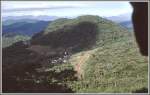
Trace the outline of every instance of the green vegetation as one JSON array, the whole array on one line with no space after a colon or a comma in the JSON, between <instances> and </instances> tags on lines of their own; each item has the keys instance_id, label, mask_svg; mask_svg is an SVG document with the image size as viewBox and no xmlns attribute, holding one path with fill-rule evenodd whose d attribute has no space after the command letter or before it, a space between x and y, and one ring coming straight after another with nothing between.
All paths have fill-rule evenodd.
<instances>
[{"instance_id":1,"label":"green vegetation","mask_svg":"<svg viewBox=\"0 0 150 95\"><path fill-rule=\"evenodd\" d=\"M22 43L3 49L4 54L3 61L5 67L3 70L3 75L4 79L6 86L4 90L10 92L12 88L10 86L9 80L17 81L18 84L15 84L18 91L25 92L62 92L101 93L129 93L141 91L142 92L147 92L148 84L148 59L140 54L133 35L132 32L130 32L125 28L113 22L103 18L96 16L92 16L89 15L85 16L81 16L74 19L67 19L65 18L56 20L50 23L46 29L39 33L33 36L30 41L32 45L24 46L18 46ZM57 61L63 58L63 51L70 53L66 63L61 60L60 62L56 62ZM21 79L26 79L31 80L30 82ZM56 63L52 65L52 61L55 61ZM18 82L17 77L20 78ZM30 48L35 47L32 49Z\"/></svg>"},{"instance_id":2,"label":"green vegetation","mask_svg":"<svg viewBox=\"0 0 150 95\"><path fill-rule=\"evenodd\" d=\"M74 19L61 18L54 21L50 23L46 29L44 30L44 34L46 34L50 32L53 32L60 29L64 28L66 30L72 26L79 24L81 22L90 22L98 24L98 26L101 31L105 30L109 30L109 31L111 30L112 32L116 30L118 31L121 30L121 31L126 29L124 28L120 26L119 26L120 25L111 21L98 16L86 15L84 16L80 16ZM117 30L118 28L118 26L122 28L118 30ZM110 29L111 27L112 29L112 30Z\"/></svg>"},{"instance_id":3,"label":"green vegetation","mask_svg":"<svg viewBox=\"0 0 150 95\"><path fill-rule=\"evenodd\" d=\"M17 41L22 41L29 40L31 38L29 36L21 35L17 35L12 37L7 37L3 36L2 39L2 45L3 49L5 47L7 47L13 44L14 43L19 42Z\"/></svg>"},{"instance_id":4,"label":"green vegetation","mask_svg":"<svg viewBox=\"0 0 150 95\"><path fill-rule=\"evenodd\" d=\"M82 79L78 81L74 82L70 84L72 89L74 89L75 92L88 93L92 92L93 93L97 92L101 93L105 92L106 93L128 93L133 92L140 89L144 88L148 88L148 62L147 58L142 56L138 53L138 49L133 40L129 39L128 40L124 40L119 42L115 42L111 44L102 46L103 47L99 47L95 53L91 54L91 57L84 63L84 67L82 67L84 72Z\"/></svg>"},{"instance_id":5,"label":"green vegetation","mask_svg":"<svg viewBox=\"0 0 150 95\"><path fill-rule=\"evenodd\" d=\"M144 57L139 53L138 48L135 42L133 34L126 29L113 22L107 20L99 17L97 16L82 16L75 19L59 19L51 23L48 28L43 32L46 33L46 34L50 32L59 30L64 28L66 33L67 31L67 27L71 28L70 27L78 24L85 21L92 22L96 23L98 26L98 33L96 37L96 43L90 50L98 49L92 54L91 54L89 60L88 58L84 64L85 65L81 65L82 72L82 76L80 80L71 82L68 83L69 87L73 89L73 91L77 92L86 93L90 93L90 92L94 93L96 92L101 93L105 92L106 93L111 93L115 92L120 93L126 93L135 92L140 89L144 88L148 88L148 62L147 57ZM81 57L76 61L74 60L70 62L72 63L78 64L79 60L82 60L83 55L79 52L79 55L76 57ZM75 70L75 65L73 65ZM84 52L88 52L88 50ZM85 60L84 57L83 60Z\"/></svg>"}]
</instances>

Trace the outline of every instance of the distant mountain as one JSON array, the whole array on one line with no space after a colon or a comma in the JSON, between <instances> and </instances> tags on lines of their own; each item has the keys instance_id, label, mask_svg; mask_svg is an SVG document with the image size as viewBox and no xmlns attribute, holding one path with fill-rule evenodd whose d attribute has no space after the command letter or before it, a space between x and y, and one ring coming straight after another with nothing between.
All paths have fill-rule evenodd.
<instances>
[{"instance_id":1,"label":"distant mountain","mask_svg":"<svg viewBox=\"0 0 150 95\"><path fill-rule=\"evenodd\" d=\"M117 16L105 17L108 19L118 23L126 21L131 21L131 14L127 13L128 14L122 14Z\"/></svg>"},{"instance_id":2,"label":"distant mountain","mask_svg":"<svg viewBox=\"0 0 150 95\"><path fill-rule=\"evenodd\" d=\"M16 20L18 21L12 20L8 20L5 22L3 22L2 29L3 36L4 35L13 34L11 33L26 35L31 36L36 33L40 32L47 27L47 26L50 22L49 21L45 21L31 20L27 19L29 20L22 19L24 20Z\"/></svg>"},{"instance_id":3,"label":"distant mountain","mask_svg":"<svg viewBox=\"0 0 150 95\"><path fill-rule=\"evenodd\" d=\"M127 13L129 14L124 14L116 16L106 17L105 18L107 19L115 22L126 28L130 30L131 29L132 31L133 28L131 16L131 14Z\"/></svg>"},{"instance_id":4,"label":"distant mountain","mask_svg":"<svg viewBox=\"0 0 150 95\"><path fill-rule=\"evenodd\" d=\"M125 22L120 22L119 24L129 29L133 29L133 26L132 21L123 21Z\"/></svg>"},{"instance_id":5,"label":"distant mountain","mask_svg":"<svg viewBox=\"0 0 150 95\"><path fill-rule=\"evenodd\" d=\"M2 17L3 22L4 21L9 20L17 20L26 19L37 20L48 21L52 21L60 17L55 16L51 16L43 15L37 16L27 15L25 16L12 16Z\"/></svg>"},{"instance_id":6,"label":"distant mountain","mask_svg":"<svg viewBox=\"0 0 150 95\"><path fill-rule=\"evenodd\" d=\"M30 18L26 19L15 19L17 20L13 19L9 19L5 20L2 21L2 25L10 25L16 23L22 22L31 23L35 23L41 20L29 19Z\"/></svg>"}]
</instances>

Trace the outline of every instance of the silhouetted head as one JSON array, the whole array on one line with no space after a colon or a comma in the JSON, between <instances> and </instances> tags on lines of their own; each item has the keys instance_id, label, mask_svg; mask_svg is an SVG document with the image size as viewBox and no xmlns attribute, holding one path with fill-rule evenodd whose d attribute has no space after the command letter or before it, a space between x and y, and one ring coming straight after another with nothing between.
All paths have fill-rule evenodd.
<instances>
[{"instance_id":1,"label":"silhouetted head","mask_svg":"<svg viewBox=\"0 0 150 95\"><path fill-rule=\"evenodd\" d=\"M148 2L131 2L131 4L133 7L133 12L132 17L134 29L135 36L140 49L141 54L147 56L148 56Z\"/></svg>"}]
</instances>

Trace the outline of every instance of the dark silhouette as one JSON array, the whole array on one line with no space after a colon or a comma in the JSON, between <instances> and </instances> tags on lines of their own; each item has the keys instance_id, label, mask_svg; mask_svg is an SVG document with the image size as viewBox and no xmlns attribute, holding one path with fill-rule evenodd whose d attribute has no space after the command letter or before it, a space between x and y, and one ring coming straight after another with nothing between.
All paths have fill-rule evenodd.
<instances>
[{"instance_id":1,"label":"dark silhouette","mask_svg":"<svg viewBox=\"0 0 150 95\"><path fill-rule=\"evenodd\" d=\"M134 93L148 93L148 88L142 87L144 88L139 89L135 91L132 92Z\"/></svg>"},{"instance_id":2,"label":"dark silhouette","mask_svg":"<svg viewBox=\"0 0 150 95\"><path fill-rule=\"evenodd\" d=\"M49 66L53 67L53 64L51 65L47 63L46 65L44 61L43 63L43 60L47 61L49 58L46 56L41 55L32 50L28 49L29 45L24 43L25 42L21 41L14 44L9 47L5 48L3 48L3 68L2 72L3 76L2 80L3 82L2 87L3 85L3 92L6 93L19 93L17 92L24 93L73 93L72 89L68 87L67 86L64 82L65 81L76 81L77 79L76 75L75 77L76 72L72 69L67 69L60 72L55 72L55 70L51 71L42 71L42 68L45 67ZM51 78L52 79L58 80L56 82L52 82ZM41 70L36 70L39 69Z\"/></svg>"},{"instance_id":3,"label":"dark silhouette","mask_svg":"<svg viewBox=\"0 0 150 95\"><path fill-rule=\"evenodd\" d=\"M145 56L148 56L148 2L131 2L131 6L132 5L134 10L133 13L132 17L134 29L135 36L140 49L141 54Z\"/></svg>"}]
</instances>

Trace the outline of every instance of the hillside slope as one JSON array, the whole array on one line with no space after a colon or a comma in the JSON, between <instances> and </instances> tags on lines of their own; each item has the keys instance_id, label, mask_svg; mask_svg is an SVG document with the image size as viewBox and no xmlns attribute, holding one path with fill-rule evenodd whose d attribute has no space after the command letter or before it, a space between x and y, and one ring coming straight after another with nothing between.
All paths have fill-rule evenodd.
<instances>
[{"instance_id":1,"label":"hillside slope","mask_svg":"<svg viewBox=\"0 0 150 95\"><path fill-rule=\"evenodd\" d=\"M65 19L67 18L58 19L49 24L47 28L41 32L36 35L33 36L31 42L31 43L35 45L38 44L43 45L47 45L51 47L52 48L60 48L58 47L65 48L71 48L73 52L76 52L96 47L102 46L104 44L108 44L116 41L117 40L123 39L129 36L131 36L131 33L128 32L128 30L119 25L115 23L100 17L96 16L86 15L88 16L82 16L78 17L75 19Z\"/></svg>"},{"instance_id":2,"label":"hillside slope","mask_svg":"<svg viewBox=\"0 0 150 95\"><path fill-rule=\"evenodd\" d=\"M50 23L46 29L39 33L33 36L30 41L26 42L18 42L6 48L3 48L3 91L6 92L63 92L89 92L97 92L101 93L106 92L136 92L144 88L147 90L142 92L147 92L148 80L147 78L148 70L147 58L143 57L138 53L138 49L134 41L133 34L129 32L123 27L113 22L103 18L96 16L87 15L85 16L81 16L74 19L65 19L67 18L58 19ZM15 83L11 83L12 80Z\"/></svg>"},{"instance_id":3,"label":"hillside slope","mask_svg":"<svg viewBox=\"0 0 150 95\"><path fill-rule=\"evenodd\" d=\"M2 47L4 48L10 46L15 43L21 41L26 41L30 39L31 37L26 35L22 35L16 34L12 33L14 34L9 34L9 36L7 35L8 36L4 35L6 36L2 36Z\"/></svg>"},{"instance_id":4,"label":"hillside slope","mask_svg":"<svg viewBox=\"0 0 150 95\"><path fill-rule=\"evenodd\" d=\"M6 25L7 23L5 25L5 21L2 26L3 35L8 35L6 34L12 33L26 35L31 36L39 32L40 32L47 27L48 23L51 23L47 21L37 21L39 20L35 21L30 20L28 21L21 20L19 21L17 23L17 21L14 23L11 21L10 20L11 24Z\"/></svg>"},{"instance_id":5,"label":"hillside slope","mask_svg":"<svg viewBox=\"0 0 150 95\"><path fill-rule=\"evenodd\" d=\"M97 48L94 53L88 53L92 51L84 51L83 53L75 54L79 56L71 56L72 60L69 62L73 63L74 68L75 68L80 65L74 65L75 64L80 64L78 59L86 61L79 67L82 68L82 72L78 74L82 77L79 81L71 83L69 83L70 87L75 90L74 91L82 93L93 93L97 92L110 93L120 93L139 92L147 92L146 88L148 88L148 62L147 58L142 56L138 53L138 49L133 39L128 39L130 40L126 40L114 43ZM84 57L85 56L91 56L87 59L82 57ZM74 69L80 72L79 69Z\"/></svg>"}]
</instances>

